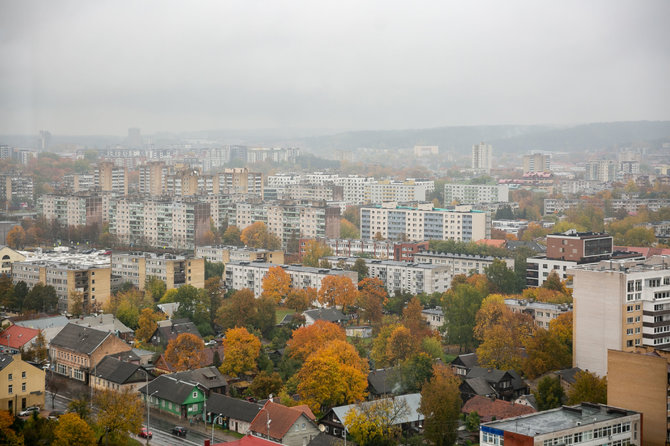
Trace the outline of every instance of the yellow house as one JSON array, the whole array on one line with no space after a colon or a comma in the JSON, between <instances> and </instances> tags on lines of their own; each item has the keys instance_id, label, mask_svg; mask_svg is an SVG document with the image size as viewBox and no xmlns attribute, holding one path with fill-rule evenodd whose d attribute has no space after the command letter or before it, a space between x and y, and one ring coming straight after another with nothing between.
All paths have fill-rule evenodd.
<instances>
[{"instance_id":1,"label":"yellow house","mask_svg":"<svg viewBox=\"0 0 670 446\"><path fill-rule=\"evenodd\" d=\"M25 261L26 257L18 252L6 246L0 245L0 274L4 274L11 277L12 267L12 263L19 261Z\"/></svg>"},{"instance_id":2,"label":"yellow house","mask_svg":"<svg viewBox=\"0 0 670 446\"><path fill-rule=\"evenodd\" d=\"M8 410L13 413L24 409L30 406L35 406L44 407L45 399L45 371L22 360L20 354L10 355L0 354L0 410Z\"/></svg>"}]
</instances>

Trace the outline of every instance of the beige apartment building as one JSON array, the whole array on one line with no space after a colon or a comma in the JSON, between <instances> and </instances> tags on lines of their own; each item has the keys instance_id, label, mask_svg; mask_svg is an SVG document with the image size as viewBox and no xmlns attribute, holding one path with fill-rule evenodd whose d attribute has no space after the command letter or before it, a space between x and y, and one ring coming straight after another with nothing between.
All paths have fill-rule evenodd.
<instances>
[{"instance_id":1,"label":"beige apartment building","mask_svg":"<svg viewBox=\"0 0 670 446\"><path fill-rule=\"evenodd\" d=\"M39 214L49 221L57 221L64 226L85 226L91 224L101 224L107 220L107 211L109 208L109 195L102 193L78 193L74 195L46 194L42 195L37 199Z\"/></svg>"},{"instance_id":2,"label":"beige apartment building","mask_svg":"<svg viewBox=\"0 0 670 446\"><path fill-rule=\"evenodd\" d=\"M232 194L256 194L262 198L264 189L263 180L263 174L259 172L251 172L246 168L230 168L218 173L220 191L225 193Z\"/></svg>"},{"instance_id":3,"label":"beige apartment building","mask_svg":"<svg viewBox=\"0 0 670 446\"><path fill-rule=\"evenodd\" d=\"M670 441L670 387L670 352L651 348L639 348L632 352L626 352L614 350L608 350L607 398L608 404L629 409L642 413L643 417L643 432L644 444L648 446L666 446Z\"/></svg>"},{"instance_id":4,"label":"beige apartment building","mask_svg":"<svg viewBox=\"0 0 670 446\"><path fill-rule=\"evenodd\" d=\"M95 185L100 188L100 190L108 192L114 192L123 195L127 195L128 191L128 179L126 167L119 167L110 161L99 162L95 171Z\"/></svg>"},{"instance_id":5,"label":"beige apartment building","mask_svg":"<svg viewBox=\"0 0 670 446\"><path fill-rule=\"evenodd\" d=\"M45 399L45 370L21 360L21 353L12 355L0 354L0 410L6 410L15 414L24 409L30 406L37 406L44 409Z\"/></svg>"},{"instance_id":6,"label":"beige apartment building","mask_svg":"<svg viewBox=\"0 0 670 446\"><path fill-rule=\"evenodd\" d=\"M670 256L655 256L645 261L605 261L575 267L568 271L573 277L573 321L573 360L574 366L591 371L601 376L607 375L607 350L618 350L631 353L637 347L649 347L659 349L667 349L670 345Z\"/></svg>"},{"instance_id":7,"label":"beige apartment building","mask_svg":"<svg viewBox=\"0 0 670 446\"><path fill-rule=\"evenodd\" d=\"M147 194L151 196L160 196L166 194L166 180L169 170L165 163L161 161L155 161L153 162L149 162L145 165L139 167L139 192L142 194Z\"/></svg>"},{"instance_id":8,"label":"beige apartment building","mask_svg":"<svg viewBox=\"0 0 670 446\"><path fill-rule=\"evenodd\" d=\"M205 280L204 258L196 258L167 254L159 254L144 252L132 253L114 252L111 257L111 271L113 276L119 276L122 282L130 282L140 290L144 290L146 282L150 277L155 277L163 281L168 289L177 288L183 285L189 285L203 289Z\"/></svg>"},{"instance_id":9,"label":"beige apartment building","mask_svg":"<svg viewBox=\"0 0 670 446\"><path fill-rule=\"evenodd\" d=\"M32 260L13 263L12 271L12 280L14 284L20 281L25 282L30 289L38 283L49 286L53 286L59 299L58 304L58 310L62 312L72 310L78 297L81 296L84 311L94 311L103 307L109 300L111 292L111 266L83 261L78 262L71 259L67 261L51 260Z\"/></svg>"}]
</instances>

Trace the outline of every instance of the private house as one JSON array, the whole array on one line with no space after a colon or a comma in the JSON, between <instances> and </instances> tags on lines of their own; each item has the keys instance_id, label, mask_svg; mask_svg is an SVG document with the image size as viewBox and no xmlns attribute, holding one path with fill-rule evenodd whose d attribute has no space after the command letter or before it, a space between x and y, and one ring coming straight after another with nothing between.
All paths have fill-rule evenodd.
<instances>
[{"instance_id":1,"label":"private house","mask_svg":"<svg viewBox=\"0 0 670 446\"><path fill-rule=\"evenodd\" d=\"M101 314L97 315L70 319L69 322L79 325L96 329L97 330L110 332L118 336L125 341L128 342L134 339L134 331L128 327L112 314Z\"/></svg>"},{"instance_id":2,"label":"private house","mask_svg":"<svg viewBox=\"0 0 670 446\"><path fill-rule=\"evenodd\" d=\"M212 366L208 366L202 368L174 373L170 375L170 376L179 380L193 382L201 385L205 389L207 397L209 398L214 394L221 394L225 395L227 392L227 383L226 379L216 367Z\"/></svg>"},{"instance_id":3,"label":"private house","mask_svg":"<svg viewBox=\"0 0 670 446\"><path fill-rule=\"evenodd\" d=\"M476 395L492 397L508 401L512 401L521 396L529 393L529 387L518 374L513 370L505 370L489 369L475 366L470 369L462 380L460 388L462 400L467 401Z\"/></svg>"},{"instance_id":4,"label":"private house","mask_svg":"<svg viewBox=\"0 0 670 446\"><path fill-rule=\"evenodd\" d=\"M248 432L252 422L262 407L258 404L216 393L211 393L207 401L207 413L210 422L215 422L224 428L244 435Z\"/></svg>"},{"instance_id":5,"label":"private house","mask_svg":"<svg viewBox=\"0 0 670 446\"><path fill-rule=\"evenodd\" d=\"M28 349L41 330L24 327L17 325L12 325L0 333L0 353L13 354L19 353L23 350Z\"/></svg>"},{"instance_id":6,"label":"private house","mask_svg":"<svg viewBox=\"0 0 670 446\"><path fill-rule=\"evenodd\" d=\"M249 430L252 435L270 440L282 444L290 446L301 446L305 445L320 433L315 421L315 417L308 406L304 405L292 407L288 407L268 400L252 421Z\"/></svg>"},{"instance_id":7,"label":"private house","mask_svg":"<svg viewBox=\"0 0 670 446\"><path fill-rule=\"evenodd\" d=\"M488 422L494 420L499 420L538 412L535 409L529 406L506 401L494 397L488 398L480 395L476 395L466 402L462 407L461 412L466 415L475 412L479 415L481 422Z\"/></svg>"},{"instance_id":8,"label":"private house","mask_svg":"<svg viewBox=\"0 0 670 446\"><path fill-rule=\"evenodd\" d=\"M378 369L370 371L368 375L368 392L370 396L370 399L375 399L387 396L397 392L401 388L398 384L398 374L397 369L391 367L384 369Z\"/></svg>"},{"instance_id":9,"label":"private house","mask_svg":"<svg viewBox=\"0 0 670 446\"><path fill-rule=\"evenodd\" d=\"M177 319L171 320L159 321L156 330L150 338L150 343L155 346L161 346L165 348L170 341L177 338L181 333L190 333L200 337L201 336L195 325L187 319Z\"/></svg>"},{"instance_id":10,"label":"private house","mask_svg":"<svg viewBox=\"0 0 670 446\"><path fill-rule=\"evenodd\" d=\"M315 309L308 310L302 313L305 318L305 326L309 326L315 323L317 320L321 320L339 324L342 324L349 320L349 317L343 314L341 311L334 308L319 308Z\"/></svg>"},{"instance_id":11,"label":"private house","mask_svg":"<svg viewBox=\"0 0 670 446\"><path fill-rule=\"evenodd\" d=\"M12 355L0 354L0 398L0 410L7 410L13 414L30 406L38 406L43 408L45 403L45 371L29 363L22 360L20 353Z\"/></svg>"},{"instance_id":12,"label":"private house","mask_svg":"<svg viewBox=\"0 0 670 446\"><path fill-rule=\"evenodd\" d=\"M80 381L88 383L90 373L105 356L122 352L130 351L131 347L118 337L112 333L74 324L68 324L52 339L49 350L52 366L56 373Z\"/></svg>"},{"instance_id":13,"label":"private house","mask_svg":"<svg viewBox=\"0 0 670 446\"><path fill-rule=\"evenodd\" d=\"M183 419L203 418L204 414L205 399L206 401L205 390L202 386L194 382L180 380L168 375L160 375L146 386L142 386L138 390L143 401L146 402L148 396L150 406L154 409L164 412Z\"/></svg>"},{"instance_id":14,"label":"private house","mask_svg":"<svg viewBox=\"0 0 670 446\"><path fill-rule=\"evenodd\" d=\"M14 324L23 327L41 330L48 345L51 341L69 321L66 316L61 315L55 316L51 316L39 317L39 314L38 317L34 319L15 321Z\"/></svg>"},{"instance_id":15,"label":"private house","mask_svg":"<svg viewBox=\"0 0 670 446\"><path fill-rule=\"evenodd\" d=\"M221 443L215 443L210 446L272 446L278 444L272 441L266 440L262 438L251 435L245 435L245 436L237 440Z\"/></svg>"},{"instance_id":16,"label":"private house","mask_svg":"<svg viewBox=\"0 0 670 446\"><path fill-rule=\"evenodd\" d=\"M453 372L457 375L462 377L466 375L469 370L473 367L478 366L478 359L476 353L469 353L467 354L462 354L456 357L450 364Z\"/></svg>"},{"instance_id":17,"label":"private house","mask_svg":"<svg viewBox=\"0 0 670 446\"><path fill-rule=\"evenodd\" d=\"M147 380L153 380L154 376L141 366L137 364L120 360L115 355L105 356L94 368L92 380L89 385L96 390L112 390L120 392L127 390L134 391L146 384Z\"/></svg>"},{"instance_id":18,"label":"private house","mask_svg":"<svg viewBox=\"0 0 670 446\"><path fill-rule=\"evenodd\" d=\"M424 319L432 330L439 330L444 324L444 314L442 308L428 308L422 310L421 314Z\"/></svg>"},{"instance_id":19,"label":"private house","mask_svg":"<svg viewBox=\"0 0 670 446\"><path fill-rule=\"evenodd\" d=\"M398 417L393 421L394 425L399 425L404 433L414 428L419 429L425 417L418 410L420 403L421 397L420 393L413 393L379 400L371 402L363 402L358 405L353 404L335 407L330 410L318 421L325 426L325 432L336 437L344 437L344 421L349 411L357 407L364 408L380 401L392 401L394 405L398 408Z\"/></svg>"},{"instance_id":20,"label":"private house","mask_svg":"<svg viewBox=\"0 0 670 446\"><path fill-rule=\"evenodd\" d=\"M219 361L222 361L224 356L224 349L222 345L219 345L214 347L205 348L204 351L203 361L201 367L217 366L216 361L217 355ZM171 374L177 372L176 367L165 358L165 354L161 354L155 363L154 370L158 373L166 373Z\"/></svg>"},{"instance_id":21,"label":"private house","mask_svg":"<svg viewBox=\"0 0 670 446\"><path fill-rule=\"evenodd\" d=\"M345 333L347 337L367 338L371 338L373 334L372 326L366 325L361 326L345 326Z\"/></svg>"}]
</instances>

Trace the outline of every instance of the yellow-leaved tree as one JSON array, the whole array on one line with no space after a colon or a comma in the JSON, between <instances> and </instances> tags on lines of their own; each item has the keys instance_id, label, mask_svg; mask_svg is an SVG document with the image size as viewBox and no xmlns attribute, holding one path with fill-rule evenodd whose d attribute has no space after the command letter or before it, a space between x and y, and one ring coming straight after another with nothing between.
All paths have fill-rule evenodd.
<instances>
[{"instance_id":1,"label":"yellow-leaved tree","mask_svg":"<svg viewBox=\"0 0 670 446\"><path fill-rule=\"evenodd\" d=\"M368 365L366 360L361 358L353 345L341 340L333 340L310 355L302 366L297 375L298 384L297 389L302 401L309 406L315 414L322 414L329 408L344 404L350 404L362 400L366 396Z\"/></svg>"},{"instance_id":2,"label":"yellow-leaved tree","mask_svg":"<svg viewBox=\"0 0 670 446\"><path fill-rule=\"evenodd\" d=\"M148 342L155 331L157 327L157 323L160 319L160 316L150 308L144 308L140 313L138 323L139 327L135 332L135 336L139 341L144 342Z\"/></svg>"},{"instance_id":3,"label":"yellow-leaved tree","mask_svg":"<svg viewBox=\"0 0 670 446\"><path fill-rule=\"evenodd\" d=\"M291 339L287 343L287 352L290 357L298 360L303 361L311 354L329 342L335 340L346 341L345 331L337 324L330 322L321 320L317 320L313 325L301 327L293 331Z\"/></svg>"},{"instance_id":4,"label":"yellow-leaved tree","mask_svg":"<svg viewBox=\"0 0 670 446\"><path fill-rule=\"evenodd\" d=\"M358 290L350 278L346 276L339 276L329 275L324 277L317 295L318 301L322 304L331 307L341 306L343 313L347 307L352 305L356 302L358 295Z\"/></svg>"},{"instance_id":5,"label":"yellow-leaved tree","mask_svg":"<svg viewBox=\"0 0 670 446\"><path fill-rule=\"evenodd\" d=\"M95 433L84 419L83 421L76 413L66 413L59 417L58 421L54 429L54 440L52 445L57 446L89 446L96 443Z\"/></svg>"},{"instance_id":6,"label":"yellow-leaved tree","mask_svg":"<svg viewBox=\"0 0 670 446\"><path fill-rule=\"evenodd\" d=\"M353 439L359 446L395 444L399 444L401 432L400 426L403 421L409 414L409 406L405 400L389 398L360 404L352 408L347 414L345 418L344 423Z\"/></svg>"},{"instance_id":7,"label":"yellow-leaved tree","mask_svg":"<svg viewBox=\"0 0 670 446\"><path fill-rule=\"evenodd\" d=\"M98 426L106 433L107 439L111 444L124 444L130 433L138 433L142 425L143 415L143 405L137 392L127 388L119 392L118 391L106 390L97 393L94 398L94 403L98 407L97 420Z\"/></svg>"},{"instance_id":8,"label":"yellow-leaved tree","mask_svg":"<svg viewBox=\"0 0 670 446\"><path fill-rule=\"evenodd\" d=\"M176 371L182 371L196 369L204 366L205 358L205 348L203 340L195 334L189 333L182 333L169 342L165 351L165 360L172 365Z\"/></svg>"},{"instance_id":9,"label":"yellow-leaved tree","mask_svg":"<svg viewBox=\"0 0 670 446\"><path fill-rule=\"evenodd\" d=\"M256 370L257 365L256 362L259 356L261 347L261 343L259 339L245 328L233 328L227 330L223 341L224 349L224 359L222 364L219 369L223 373L235 377L244 372Z\"/></svg>"},{"instance_id":10,"label":"yellow-leaved tree","mask_svg":"<svg viewBox=\"0 0 670 446\"><path fill-rule=\"evenodd\" d=\"M288 273L280 266L276 266L269 268L268 272L262 281L263 293L264 296L271 298L277 303L279 303L288 296L291 288L291 279Z\"/></svg>"}]
</instances>

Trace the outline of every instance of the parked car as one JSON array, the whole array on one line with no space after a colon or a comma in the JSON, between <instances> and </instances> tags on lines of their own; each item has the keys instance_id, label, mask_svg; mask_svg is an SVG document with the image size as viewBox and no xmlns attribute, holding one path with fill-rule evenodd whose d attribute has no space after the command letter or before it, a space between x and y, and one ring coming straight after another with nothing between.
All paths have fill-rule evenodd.
<instances>
[{"instance_id":1,"label":"parked car","mask_svg":"<svg viewBox=\"0 0 670 446\"><path fill-rule=\"evenodd\" d=\"M187 429L183 427L179 426L174 426L172 429L172 434L178 436L185 437L187 433Z\"/></svg>"},{"instance_id":2,"label":"parked car","mask_svg":"<svg viewBox=\"0 0 670 446\"><path fill-rule=\"evenodd\" d=\"M138 436L144 438L152 439L152 432L150 431L145 427L143 427L139 433Z\"/></svg>"},{"instance_id":3,"label":"parked car","mask_svg":"<svg viewBox=\"0 0 670 446\"><path fill-rule=\"evenodd\" d=\"M38 413L40 412L40 408L37 406L30 406L23 410L19 413L19 416L28 416L32 414L34 412Z\"/></svg>"},{"instance_id":4,"label":"parked car","mask_svg":"<svg viewBox=\"0 0 670 446\"><path fill-rule=\"evenodd\" d=\"M48 417L48 419L54 420L58 420L58 419L62 414L63 416L63 412L55 410L53 411L51 411Z\"/></svg>"}]
</instances>

